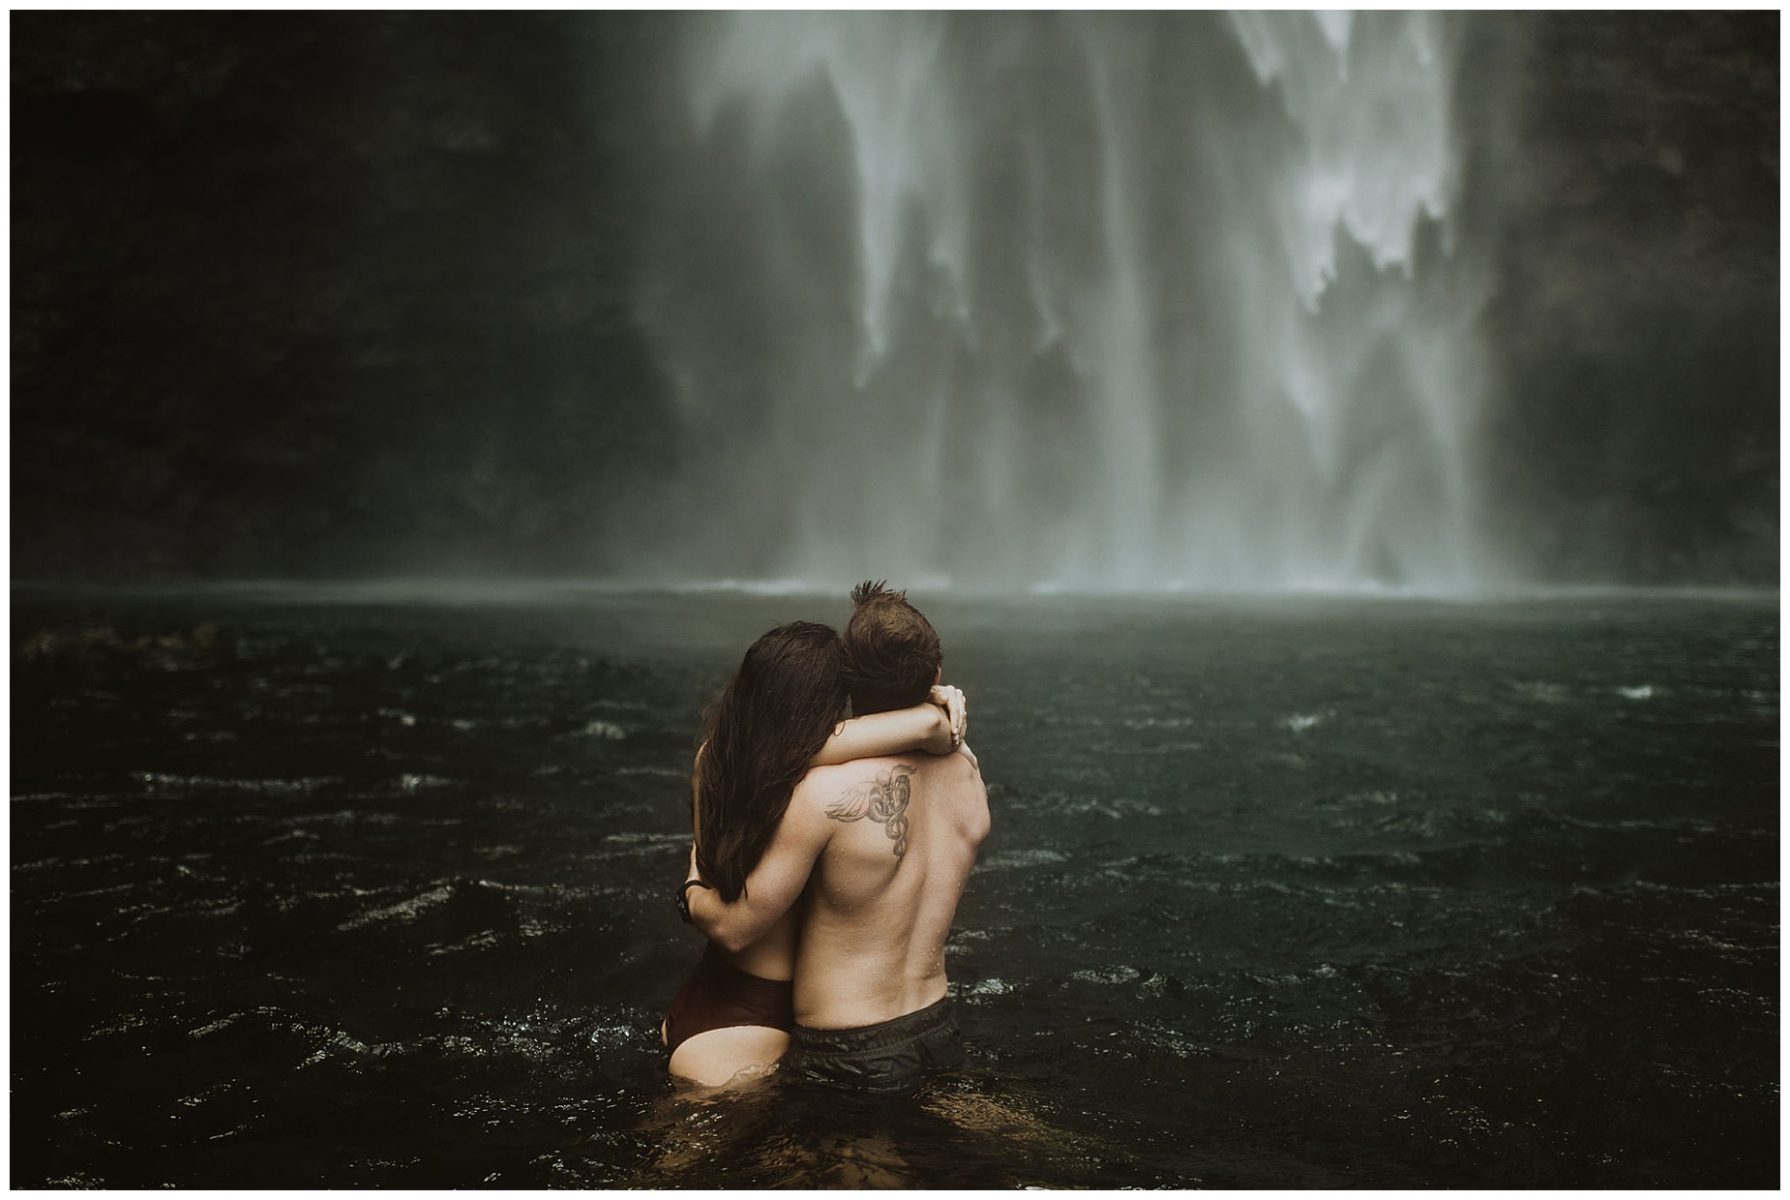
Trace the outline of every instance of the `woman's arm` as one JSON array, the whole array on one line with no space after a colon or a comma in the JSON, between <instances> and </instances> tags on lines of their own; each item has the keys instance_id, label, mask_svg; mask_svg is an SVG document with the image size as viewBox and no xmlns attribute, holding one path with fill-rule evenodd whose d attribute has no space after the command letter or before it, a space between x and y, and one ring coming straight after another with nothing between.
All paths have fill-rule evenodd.
<instances>
[{"instance_id":1,"label":"woman's arm","mask_svg":"<svg viewBox=\"0 0 1790 1200\"><path fill-rule=\"evenodd\" d=\"M817 803L803 796L799 787L764 854L749 875L741 895L729 904L707 885L686 889L690 922L727 951L736 953L756 943L788 912L805 888L817 859L838 826ZM687 880L701 880L693 854Z\"/></svg>"},{"instance_id":2,"label":"woman's arm","mask_svg":"<svg viewBox=\"0 0 1790 1200\"><path fill-rule=\"evenodd\" d=\"M928 702L913 707L852 718L841 723L811 762L811 766L833 765L862 758L896 754L918 750L933 754L948 754L961 740L967 717L963 695L957 688L934 687Z\"/></svg>"}]
</instances>

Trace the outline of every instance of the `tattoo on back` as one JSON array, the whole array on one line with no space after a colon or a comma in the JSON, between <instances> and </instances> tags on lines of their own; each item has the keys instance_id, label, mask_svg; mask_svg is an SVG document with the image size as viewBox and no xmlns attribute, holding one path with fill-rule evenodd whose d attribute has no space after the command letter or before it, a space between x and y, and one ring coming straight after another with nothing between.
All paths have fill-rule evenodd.
<instances>
[{"instance_id":1,"label":"tattoo on back","mask_svg":"<svg viewBox=\"0 0 1790 1200\"><path fill-rule=\"evenodd\" d=\"M916 769L906 765L897 765L888 772L873 780L848 787L826 810L826 816L847 823L867 818L882 824L888 837L894 842L894 853L898 858L904 855L907 844L907 820L905 813L910 801L910 777Z\"/></svg>"}]
</instances>

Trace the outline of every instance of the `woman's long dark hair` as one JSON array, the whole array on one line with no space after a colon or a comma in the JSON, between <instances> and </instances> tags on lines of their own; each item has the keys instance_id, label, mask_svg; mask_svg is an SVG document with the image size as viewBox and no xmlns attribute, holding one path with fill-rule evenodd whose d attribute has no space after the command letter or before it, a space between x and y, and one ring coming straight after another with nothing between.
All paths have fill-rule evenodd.
<instances>
[{"instance_id":1,"label":"woman's long dark hair","mask_svg":"<svg viewBox=\"0 0 1790 1200\"><path fill-rule=\"evenodd\" d=\"M847 697L843 676L843 649L835 630L816 622L793 622L769 631L754 642L706 716L698 769L697 860L701 876L729 903L745 892L745 880L767 848L786 809L793 789L843 716Z\"/></svg>"}]
</instances>

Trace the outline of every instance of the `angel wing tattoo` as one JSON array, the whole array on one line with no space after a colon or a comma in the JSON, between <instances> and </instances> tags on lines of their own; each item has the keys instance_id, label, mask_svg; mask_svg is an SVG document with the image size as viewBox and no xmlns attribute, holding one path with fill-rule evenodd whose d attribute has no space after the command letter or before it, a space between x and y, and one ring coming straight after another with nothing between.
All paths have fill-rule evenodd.
<instances>
[{"instance_id":1,"label":"angel wing tattoo","mask_svg":"<svg viewBox=\"0 0 1790 1200\"><path fill-rule=\"evenodd\" d=\"M897 765L888 772L872 780L849 787L826 809L826 816L847 823L867 818L882 824L888 837L894 842L894 853L898 858L904 855L907 844L907 820L905 813L910 801L910 777L916 769L906 765Z\"/></svg>"}]
</instances>

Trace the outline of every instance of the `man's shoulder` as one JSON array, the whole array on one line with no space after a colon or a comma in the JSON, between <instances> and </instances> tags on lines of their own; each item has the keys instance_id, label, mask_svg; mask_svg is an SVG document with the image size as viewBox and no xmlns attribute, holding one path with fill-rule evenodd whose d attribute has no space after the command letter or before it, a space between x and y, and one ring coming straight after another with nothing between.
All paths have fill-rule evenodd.
<instances>
[{"instance_id":1,"label":"man's shoulder","mask_svg":"<svg viewBox=\"0 0 1790 1200\"><path fill-rule=\"evenodd\" d=\"M896 779L910 777L923 768L932 756L908 754L855 759L844 763L811 768L792 793L791 809L801 808L804 812L826 816L835 815L841 802L869 791L889 787Z\"/></svg>"},{"instance_id":2,"label":"man's shoulder","mask_svg":"<svg viewBox=\"0 0 1790 1200\"><path fill-rule=\"evenodd\" d=\"M912 765L912 756L884 756L856 759L843 763L811 767L799 782L792 796L792 803L797 801L826 803L837 796L840 791L882 776L903 765Z\"/></svg>"},{"instance_id":3,"label":"man's shoulder","mask_svg":"<svg viewBox=\"0 0 1790 1200\"><path fill-rule=\"evenodd\" d=\"M841 796L867 784L889 782L894 776L918 776L950 785L979 782L979 771L974 759L955 751L947 755L911 754L854 759L844 763L810 768L792 795L792 806L798 804L824 811L835 805Z\"/></svg>"}]
</instances>

